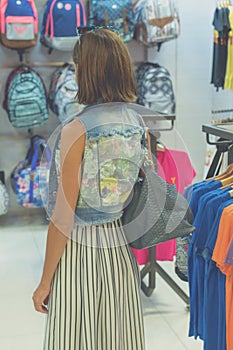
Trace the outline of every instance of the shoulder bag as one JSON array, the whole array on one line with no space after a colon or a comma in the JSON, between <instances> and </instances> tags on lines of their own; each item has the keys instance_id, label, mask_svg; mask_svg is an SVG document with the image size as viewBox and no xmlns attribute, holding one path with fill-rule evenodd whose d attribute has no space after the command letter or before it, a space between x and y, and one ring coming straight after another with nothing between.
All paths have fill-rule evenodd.
<instances>
[{"instance_id":1,"label":"shoulder bag","mask_svg":"<svg viewBox=\"0 0 233 350\"><path fill-rule=\"evenodd\" d=\"M185 234L193 232L195 228L190 224L192 215L188 203L185 198L176 191L175 185L168 184L165 180L158 176L154 169L154 165L151 152L150 141L147 128L145 131L148 147L142 169L144 177L138 180L134 187L130 197L130 201L125 208L122 218L122 222L127 241L130 246L137 249L141 249L148 248L157 244L163 242L182 236Z\"/></svg>"}]
</instances>

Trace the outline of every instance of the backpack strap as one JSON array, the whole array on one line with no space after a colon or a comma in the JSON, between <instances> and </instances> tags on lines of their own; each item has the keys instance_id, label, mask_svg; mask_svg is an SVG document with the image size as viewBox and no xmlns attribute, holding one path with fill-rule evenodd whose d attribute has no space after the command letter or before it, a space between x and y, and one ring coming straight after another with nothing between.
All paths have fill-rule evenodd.
<instances>
[{"instance_id":1,"label":"backpack strap","mask_svg":"<svg viewBox=\"0 0 233 350\"><path fill-rule=\"evenodd\" d=\"M51 162L51 155L50 151L47 146L45 142L41 138L36 144L35 148L35 152L34 152L31 164L30 176L29 193L29 203L32 203L33 201L34 180L35 178L35 170L38 162L39 156L39 151L41 146L43 147L46 153L46 157L48 162Z\"/></svg>"},{"instance_id":2,"label":"backpack strap","mask_svg":"<svg viewBox=\"0 0 233 350\"><path fill-rule=\"evenodd\" d=\"M129 28L128 24L127 19L126 9L122 9L122 14L124 26L124 32L127 33L129 32Z\"/></svg>"},{"instance_id":3,"label":"backpack strap","mask_svg":"<svg viewBox=\"0 0 233 350\"><path fill-rule=\"evenodd\" d=\"M108 26L109 26L109 21L108 10L106 10L104 11L105 25Z\"/></svg>"}]
</instances>

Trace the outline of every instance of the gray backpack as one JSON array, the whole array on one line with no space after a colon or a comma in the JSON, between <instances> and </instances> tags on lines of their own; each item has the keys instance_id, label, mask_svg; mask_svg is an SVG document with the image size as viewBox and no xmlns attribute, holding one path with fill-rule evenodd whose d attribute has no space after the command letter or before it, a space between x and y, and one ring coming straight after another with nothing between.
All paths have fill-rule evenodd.
<instances>
[{"instance_id":1,"label":"gray backpack","mask_svg":"<svg viewBox=\"0 0 233 350\"><path fill-rule=\"evenodd\" d=\"M58 117L61 123L65 122L84 108L84 105L80 105L77 100L76 95L77 95L78 87L75 78L75 69L73 65L66 62L62 67L58 67L54 72L52 76L49 91L48 98L48 102L51 109Z\"/></svg>"},{"instance_id":2,"label":"gray backpack","mask_svg":"<svg viewBox=\"0 0 233 350\"><path fill-rule=\"evenodd\" d=\"M136 71L136 77L138 89L138 103L158 113L169 114L174 114L176 105L172 82L170 74L167 69L159 65L154 63L147 62L141 64Z\"/></svg>"}]
</instances>

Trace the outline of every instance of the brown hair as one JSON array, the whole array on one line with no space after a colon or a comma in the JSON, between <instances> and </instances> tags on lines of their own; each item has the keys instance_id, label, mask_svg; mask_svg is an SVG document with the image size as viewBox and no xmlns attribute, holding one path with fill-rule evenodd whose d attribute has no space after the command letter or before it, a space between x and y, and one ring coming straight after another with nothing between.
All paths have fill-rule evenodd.
<instances>
[{"instance_id":1,"label":"brown hair","mask_svg":"<svg viewBox=\"0 0 233 350\"><path fill-rule=\"evenodd\" d=\"M103 103L110 102L134 102L137 97L137 89L130 56L128 49L117 34L107 29L99 29L82 34L76 43L73 52L73 60L77 67L77 76L78 90L77 97L80 104L86 104L84 105L95 103L100 99L101 99Z\"/></svg>"}]
</instances>

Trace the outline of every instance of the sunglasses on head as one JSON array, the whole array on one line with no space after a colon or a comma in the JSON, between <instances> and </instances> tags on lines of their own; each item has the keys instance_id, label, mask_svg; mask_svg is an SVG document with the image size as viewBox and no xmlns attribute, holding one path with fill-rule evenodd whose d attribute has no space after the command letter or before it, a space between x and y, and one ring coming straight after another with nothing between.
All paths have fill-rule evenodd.
<instances>
[{"instance_id":1,"label":"sunglasses on head","mask_svg":"<svg viewBox=\"0 0 233 350\"><path fill-rule=\"evenodd\" d=\"M92 26L87 26L77 27L76 31L78 36L80 36L86 34L88 32L97 31L95 30L104 29L109 30L113 32L117 33L117 32L114 28L113 26L94 26L90 25Z\"/></svg>"}]
</instances>

